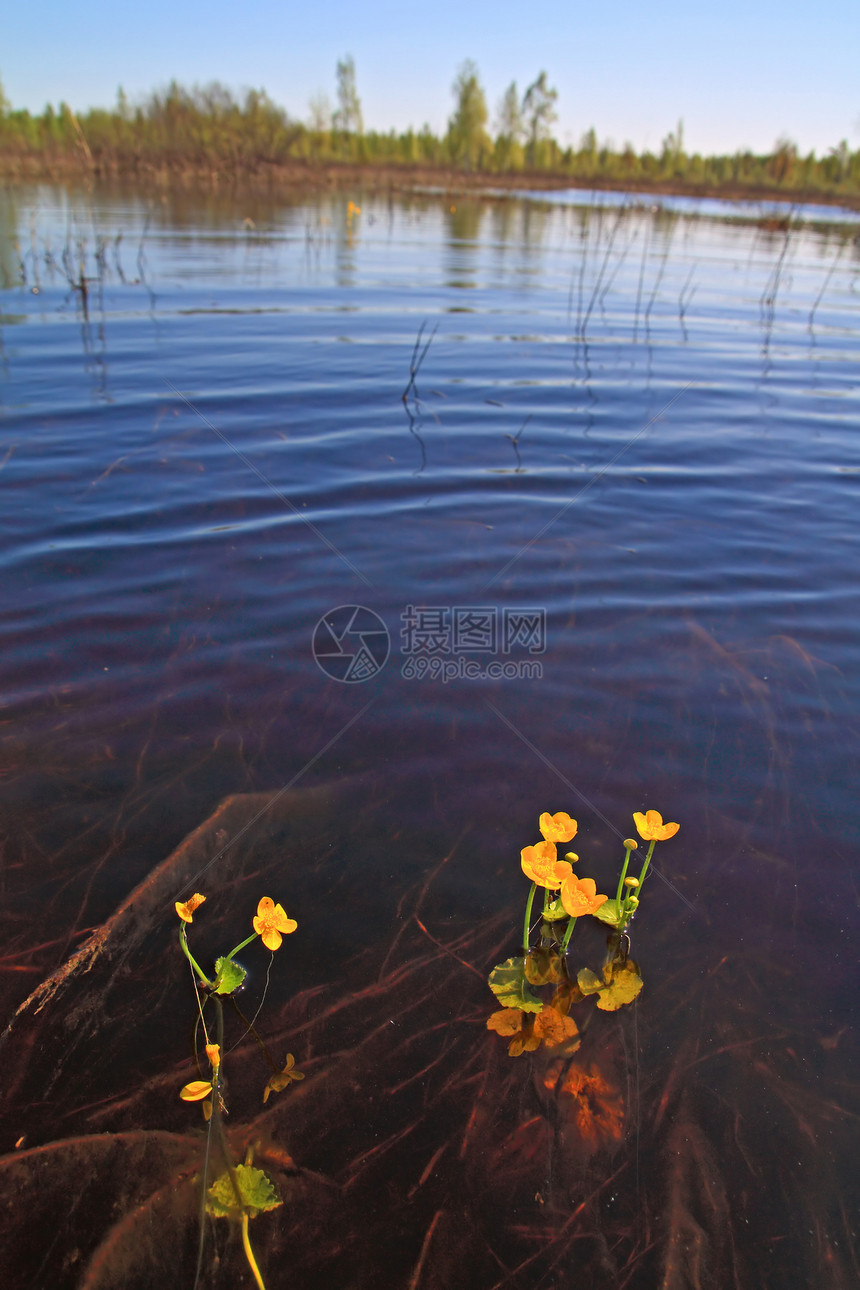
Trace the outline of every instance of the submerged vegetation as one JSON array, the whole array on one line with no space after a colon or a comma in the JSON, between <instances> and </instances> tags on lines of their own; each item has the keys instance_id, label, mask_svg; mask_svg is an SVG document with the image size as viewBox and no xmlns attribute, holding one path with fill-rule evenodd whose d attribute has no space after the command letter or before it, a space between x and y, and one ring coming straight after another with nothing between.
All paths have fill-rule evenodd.
<instances>
[{"instance_id":1,"label":"submerged vegetation","mask_svg":"<svg viewBox=\"0 0 860 1290\"><path fill-rule=\"evenodd\" d=\"M435 135L428 125L402 132L365 130L353 59L337 63L337 108L333 110L324 94L312 99L307 123L292 118L262 90L248 90L240 99L218 82L188 89L174 82L133 106L121 88L113 109L91 108L77 115L67 103L46 107L41 114L12 108L0 91L0 170L8 176L44 174L151 175L265 176L289 181L316 171L331 176L341 169L411 173L440 172L459 183L558 184L754 196L823 197L853 202L860 200L860 149L852 152L844 139L821 158L813 151L804 156L790 139L779 139L767 155L743 149L732 154L708 156L685 150L682 121L666 135L658 153L600 142L593 127L583 134L577 146L562 147L552 134L558 93L542 71L521 95L513 81L499 103L491 135L489 110L476 65L469 60L462 65L453 84L454 107L445 134Z\"/></svg>"}]
</instances>

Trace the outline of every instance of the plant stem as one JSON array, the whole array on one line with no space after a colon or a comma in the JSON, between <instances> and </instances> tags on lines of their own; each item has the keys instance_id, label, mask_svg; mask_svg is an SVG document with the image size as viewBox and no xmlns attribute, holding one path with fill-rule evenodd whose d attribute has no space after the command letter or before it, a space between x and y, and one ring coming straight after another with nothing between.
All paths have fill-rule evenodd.
<instances>
[{"instance_id":1,"label":"plant stem","mask_svg":"<svg viewBox=\"0 0 860 1290\"><path fill-rule=\"evenodd\" d=\"M258 937L258 933L255 931L248 937L233 949L226 957L227 959L232 960L236 954Z\"/></svg>"},{"instance_id":2,"label":"plant stem","mask_svg":"<svg viewBox=\"0 0 860 1290\"><path fill-rule=\"evenodd\" d=\"M563 956L565 954L568 946L575 926L577 921L577 917L572 917L569 922L561 945L561 952Z\"/></svg>"},{"instance_id":3,"label":"plant stem","mask_svg":"<svg viewBox=\"0 0 860 1290\"><path fill-rule=\"evenodd\" d=\"M530 929L531 915L534 897L537 889L537 884L533 881L527 902L524 924L523 941L523 949L524 955L528 955L530 946Z\"/></svg>"},{"instance_id":4,"label":"plant stem","mask_svg":"<svg viewBox=\"0 0 860 1290\"><path fill-rule=\"evenodd\" d=\"M616 905L620 913L620 903L623 884L627 873L631 853L631 849L625 848L625 859L619 880L616 895Z\"/></svg>"},{"instance_id":5,"label":"plant stem","mask_svg":"<svg viewBox=\"0 0 860 1290\"><path fill-rule=\"evenodd\" d=\"M250 1243L249 1234L249 1218L247 1212L243 1212L241 1216L241 1228L243 1245L247 1261L255 1278L259 1290L265 1290L265 1286Z\"/></svg>"},{"instance_id":6,"label":"plant stem","mask_svg":"<svg viewBox=\"0 0 860 1290\"><path fill-rule=\"evenodd\" d=\"M185 925L183 922L180 927L180 944L183 952L194 970L197 974L201 983L209 988L212 984L198 964L191 953L187 943Z\"/></svg>"},{"instance_id":7,"label":"plant stem","mask_svg":"<svg viewBox=\"0 0 860 1290\"><path fill-rule=\"evenodd\" d=\"M649 867L656 843L656 839L652 839L644 864L639 876L639 887L641 888L643 882Z\"/></svg>"}]
</instances>

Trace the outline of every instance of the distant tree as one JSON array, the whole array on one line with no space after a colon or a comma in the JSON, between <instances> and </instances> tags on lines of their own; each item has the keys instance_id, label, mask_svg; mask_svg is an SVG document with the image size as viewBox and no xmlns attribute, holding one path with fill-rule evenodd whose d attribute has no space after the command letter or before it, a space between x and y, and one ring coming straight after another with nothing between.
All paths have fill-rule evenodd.
<instances>
[{"instance_id":1,"label":"distant tree","mask_svg":"<svg viewBox=\"0 0 860 1290\"><path fill-rule=\"evenodd\" d=\"M471 60L467 60L461 65L452 87L457 107L448 124L448 144L452 160L468 169L476 168L489 153L491 145L486 130L488 112L485 95L479 81L477 67Z\"/></svg>"},{"instance_id":2,"label":"distant tree","mask_svg":"<svg viewBox=\"0 0 860 1290\"><path fill-rule=\"evenodd\" d=\"M332 113L330 101L325 93L320 92L313 95L309 100L309 125L312 132L320 134L324 134L330 130L332 122Z\"/></svg>"},{"instance_id":3,"label":"distant tree","mask_svg":"<svg viewBox=\"0 0 860 1290\"><path fill-rule=\"evenodd\" d=\"M795 143L784 135L776 141L773 153L768 162L767 168L770 177L778 184L783 184L791 180L797 159L797 147Z\"/></svg>"},{"instance_id":4,"label":"distant tree","mask_svg":"<svg viewBox=\"0 0 860 1290\"><path fill-rule=\"evenodd\" d=\"M547 84L547 75L545 71L541 71L538 77L527 89L523 97L522 112L528 139L528 151L530 161L535 164L538 158L538 146L541 142L550 139L551 127L557 118L555 106L558 96L558 91Z\"/></svg>"},{"instance_id":5,"label":"distant tree","mask_svg":"<svg viewBox=\"0 0 860 1290\"><path fill-rule=\"evenodd\" d=\"M499 102L497 110L496 123L497 137L514 142L521 142L525 136L525 128L516 81L512 81Z\"/></svg>"},{"instance_id":6,"label":"distant tree","mask_svg":"<svg viewBox=\"0 0 860 1290\"><path fill-rule=\"evenodd\" d=\"M847 140L842 139L837 147L829 149L829 157L834 159L835 178L839 181L848 173L850 165L851 156L849 146Z\"/></svg>"},{"instance_id":7,"label":"distant tree","mask_svg":"<svg viewBox=\"0 0 860 1290\"><path fill-rule=\"evenodd\" d=\"M522 144L525 137L525 128L517 85L514 80L508 87L498 105L496 116L496 139L494 153L494 167L501 171L517 170L522 168L524 158Z\"/></svg>"},{"instance_id":8,"label":"distant tree","mask_svg":"<svg viewBox=\"0 0 860 1290\"><path fill-rule=\"evenodd\" d=\"M335 129L346 134L354 134L359 136L363 135L363 121L361 105L357 91L355 65L351 55L347 55L342 61L338 61L336 67L338 108L334 115L333 124Z\"/></svg>"},{"instance_id":9,"label":"distant tree","mask_svg":"<svg viewBox=\"0 0 860 1290\"><path fill-rule=\"evenodd\" d=\"M580 142L580 152L587 155L590 160L596 159L598 149L597 144L597 136L594 127L592 127L582 135Z\"/></svg>"},{"instance_id":10,"label":"distant tree","mask_svg":"<svg viewBox=\"0 0 860 1290\"><path fill-rule=\"evenodd\" d=\"M668 135L662 140L662 153L661 160L672 169L676 169L683 164L684 156L684 132L683 119L679 119L675 132L670 131Z\"/></svg>"}]
</instances>

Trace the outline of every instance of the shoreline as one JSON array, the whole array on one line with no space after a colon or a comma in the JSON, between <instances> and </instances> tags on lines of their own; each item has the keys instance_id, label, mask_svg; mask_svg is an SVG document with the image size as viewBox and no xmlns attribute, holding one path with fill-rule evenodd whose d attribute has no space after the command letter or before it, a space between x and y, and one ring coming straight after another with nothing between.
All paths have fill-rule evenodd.
<instances>
[{"instance_id":1,"label":"shoreline","mask_svg":"<svg viewBox=\"0 0 860 1290\"><path fill-rule=\"evenodd\" d=\"M520 192L553 192L567 190L615 192L646 196L677 196L713 200L775 203L789 208L810 204L860 211L860 195L810 189L787 189L774 186L736 184L699 184L678 180L620 180L597 175L586 177L541 171L493 172L466 172L447 167L416 164L366 164L298 161L246 170L235 168L144 166L134 168L100 167L65 160L52 165L33 157L0 157L0 180L7 185L40 182L87 184L155 184L162 189L210 188L225 191L238 188L254 191L335 191L345 188L367 192L402 192L436 188L443 194L497 197Z\"/></svg>"}]
</instances>

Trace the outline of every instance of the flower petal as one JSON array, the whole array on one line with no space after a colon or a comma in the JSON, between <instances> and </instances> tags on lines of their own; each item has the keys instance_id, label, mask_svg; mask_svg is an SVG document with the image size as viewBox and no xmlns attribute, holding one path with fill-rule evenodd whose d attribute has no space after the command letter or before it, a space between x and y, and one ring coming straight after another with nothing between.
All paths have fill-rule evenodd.
<instances>
[{"instance_id":1,"label":"flower petal","mask_svg":"<svg viewBox=\"0 0 860 1290\"><path fill-rule=\"evenodd\" d=\"M550 889L556 889L561 883L556 881L555 871L558 864L566 864L557 860L557 849L554 842L546 840L532 846L523 848L521 852L521 864L524 874L538 885Z\"/></svg>"},{"instance_id":2,"label":"flower petal","mask_svg":"<svg viewBox=\"0 0 860 1290\"><path fill-rule=\"evenodd\" d=\"M187 902L175 902L175 909L177 914L184 922L191 923L193 919L193 914L207 898L198 892L191 896Z\"/></svg>"},{"instance_id":3,"label":"flower petal","mask_svg":"<svg viewBox=\"0 0 860 1290\"><path fill-rule=\"evenodd\" d=\"M210 1081L201 1081L193 1081L184 1086L180 1092L181 1099L190 1102L201 1101L212 1093L212 1085Z\"/></svg>"},{"instance_id":4,"label":"flower petal","mask_svg":"<svg viewBox=\"0 0 860 1290\"><path fill-rule=\"evenodd\" d=\"M635 812L633 817L640 836L643 840L667 840L677 833L680 826L676 823L668 823L664 825L662 815L654 810L649 810L644 814L640 812Z\"/></svg>"},{"instance_id":5,"label":"flower petal","mask_svg":"<svg viewBox=\"0 0 860 1290\"><path fill-rule=\"evenodd\" d=\"M561 899L563 907L570 917L577 917L594 913L598 909L608 900L608 896L596 894L596 884L592 878L579 879L573 875L568 879L561 886Z\"/></svg>"},{"instance_id":6,"label":"flower petal","mask_svg":"<svg viewBox=\"0 0 860 1290\"><path fill-rule=\"evenodd\" d=\"M572 840L578 829L577 821L572 819L566 812L559 812L554 815L544 812L539 818L539 828L544 838L548 841L566 843Z\"/></svg>"}]
</instances>

